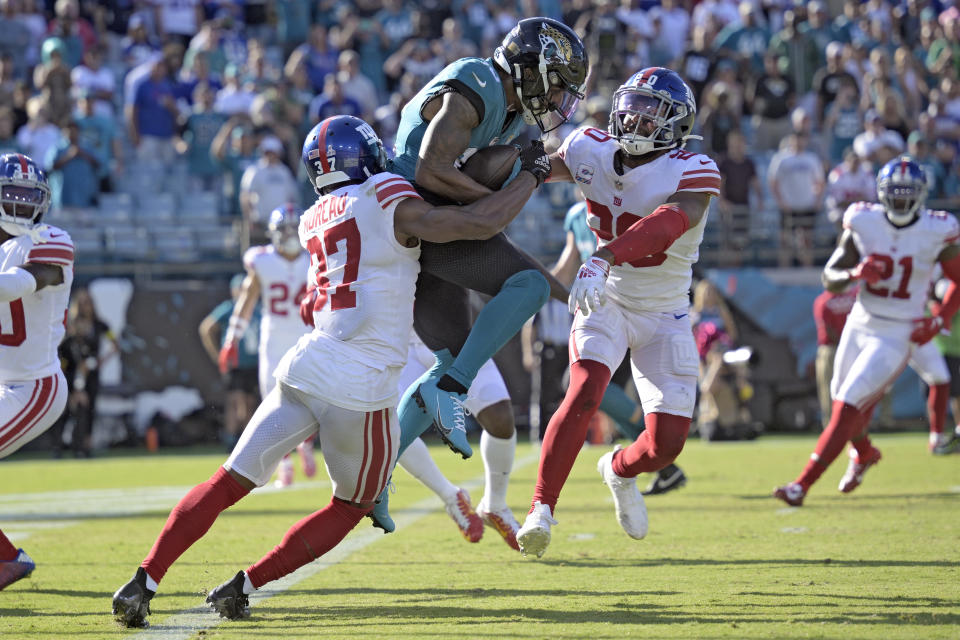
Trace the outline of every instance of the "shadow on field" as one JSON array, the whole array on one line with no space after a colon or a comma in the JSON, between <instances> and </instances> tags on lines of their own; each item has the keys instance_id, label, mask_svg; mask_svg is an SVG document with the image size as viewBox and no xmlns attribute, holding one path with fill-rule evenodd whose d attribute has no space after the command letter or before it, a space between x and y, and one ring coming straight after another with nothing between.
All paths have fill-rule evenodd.
<instances>
[{"instance_id":1,"label":"shadow on field","mask_svg":"<svg viewBox=\"0 0 960 640\"><path fill-rule=\"evenodd\" d=\"M631 558L603 560L587 558L579 559L547 560L541 559L538 563L559 566L570 566L590 568L615 568L629 566L642 567L663 566L780 566L813 565L819 566L830 565L841 567L935 567L939 568L960 567L960 561L926 560L878 560L874 559L864 560L823 558L819 559L803 558L752 558L748 559L692 558L662 558Z\"/></svg>"},{"instance_id":2,"label":"shadow on field","mask_svg":"<svg viewBox=\"0 0 960 640\"><path fill-rule=\"evenodd\" d=\"M847 496L833 494L817 495L812 496L813 499L820 500L833 504L839 502L848 502L854 500L861 506L865 506L865 503L894 500L915 499L922 500L939 499L960 499L960 494L948 491L943 492L903 493L887 493L883 494L865 493L858 493L855 499ZM775 502L770 493L763 494L749 494L731 495L730 497L742 500L769 500L773 504L783 507L783 503ZM804 511L810 505L804 504Z\"/></svg>"}]
</instances>

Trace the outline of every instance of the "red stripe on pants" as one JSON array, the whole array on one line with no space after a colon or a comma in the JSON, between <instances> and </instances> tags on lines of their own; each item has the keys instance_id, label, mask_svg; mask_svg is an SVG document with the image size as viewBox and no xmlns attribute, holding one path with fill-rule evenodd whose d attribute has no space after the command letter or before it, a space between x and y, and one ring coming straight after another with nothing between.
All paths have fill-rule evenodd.
<instances>
[{"instance_id":1,"label":"red stripe on pants","mask_svg":"<svg viewBox=\"0 0 960 640\"><path fill-rule=\"evenodd\" d=\"M370 422L371 412L365 413L365 419L363 431L363 451L360 472L358 476L354 493L350 502L359 502L360 494L363 487L364 470L368 462L368 443Z\"/></svg>"},{"instance_id":2,"label":"red stripe on pants","mask_svg":"<svg viewBox=\"0 0 960 640\"><path fill-rule=\"evenodd\" d=\"M34 424L38 418L42 416L45 410L49 408L49 403L51 390L54 386L54 376L49 376L39 381L40 387L39 394L35 396L36 400L30 409L19 421L10 428L6 428L1 437L0 435L0 450L5 445Z\"/></svg>"}]
</instances>

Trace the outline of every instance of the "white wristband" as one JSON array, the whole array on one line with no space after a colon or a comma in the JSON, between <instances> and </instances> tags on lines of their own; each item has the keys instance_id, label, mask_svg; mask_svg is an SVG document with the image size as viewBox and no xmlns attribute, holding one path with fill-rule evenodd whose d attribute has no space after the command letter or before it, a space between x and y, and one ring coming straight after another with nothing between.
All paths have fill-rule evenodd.
<instances>
[{"instance_id":1,"label":"white wristband","mask_svg":"<svg viewBox=\"0 0 960 640\"><path fill-rule=\"evenodd\" d=\"M27 271L19 267L15 267L0 273L0 302L7 302L16 300L37 290L37 283L35 277Z\"/></svg>"},{"instance_id":2,"label":"white wristband","mask_svg":"<svg viewBox=\"0 0 960 640\"><path fill-rule=\"evenodd\" d=\"M232 315L229 322L227 332L223 343L227 344L239 341L248 327L249 321L237 315Z\"/></svg>"}]
</instances>

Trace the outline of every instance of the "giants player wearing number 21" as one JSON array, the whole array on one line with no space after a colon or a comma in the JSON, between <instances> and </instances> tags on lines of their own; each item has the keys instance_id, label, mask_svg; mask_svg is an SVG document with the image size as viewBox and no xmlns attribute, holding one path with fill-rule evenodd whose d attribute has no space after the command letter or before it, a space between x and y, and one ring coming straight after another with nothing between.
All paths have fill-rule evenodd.
<instances>
[{"instance_id":1,"label":"giants player wearing number 21","mask_svg":"<svg viewBox=\"0 0 960 640\"><path fill-rule=\"evenodd\" d=\"M844 213L842 235L821 276L826 289L837 292L857 281L863 281L838 343L831 388L832 406L831 417L802 473L795 481L775 489L773 496L793 506L801 506L808 490L850 441L848 468L839 485L840 492L849 493L861 484L866 471L882 459L880 451L871 444L866 432L874 406L903 370L915 349L949 327L950 320L960 308L960 296L956 284L960 279L960 225L954 215L924 208L928 185L924 170L907 155L883 165L877 176L877 192L881 203L854 202ZM924 318L929 282L938 261L950 283L938 312Z\"/></svg>"},{"instance_id":2,"label":"giants player wearing number 21","mask_svg":"<svg viewBox=\"0 0 960 640\"><path fill-rule=\"evenodd\" d=\"M300 213L290 202L272 211L268 221L268 231L271 241L270 245L252 247L242 256L246 275L229 323L227 334L220 352L219 365L222 374L237 366L238 345L259 300L262 310L262 318L260 326L258 374L261 398L266 398L276 383L274 371L283 356L306 331L299 317L299 305L307 290L308 255L301 246L297 235ZM312 477L316 471L312 439L299 443L298 448L306 477ZM277 486L282 487L291 485L293 477L293 466L289 456L284 456L279 466Z\"/></svg>"},{"instance_id":3,"label":"giants player wearing number 21","mask_svg":"<svg viewBox=\"0 0 960 640\"><path fill-rule=\"evenodd\" d=\"M336 116L320 122L307 136L301 157L319 198L300 218L299 240L310 253L309 278L318 290L312 306L313 329L286 353L276 369L277 384L260 405L225 464L207 481L192 489L173 509L160 536L132 580L115 592L112 610L122 624L145 627L151 597L170 565L208 530L221 512L268 480L281 455L308 437L319 436L334 494L327 506L295 523L272 551L209 593L207 601L222 617L237 618L248 616L248 594L318 558L338 544L372 508L396 461L400 434L396 413L398 378L407 356L408 337L412 331L414 294L419 267L420 241L445 242L461 239L486 239L496 234L514 218L540 181L527 164L507 187L464 206L433 206L426 203L406 179L385 171L386 155L381 142L368 123L350 116Z\"/></svg>"},{"instance_id":4,"label":"giants player wearing number 21","mask_svg":"<svg viewBox=\"0 0 960 640\"><path fill-rule=\"evenodd\" d=\"M675 461L685 442L694 406L699 362L688 313L692 265L697 260L710 198L719 195L720 175L712 158L682 150L694 126L696 107L691 90L676 72L655 66L635 73L615 93L607 132L585 127L572 132L553 156L551 180L576 180L586 200L589 225L599 239L597 251L582 265L571 287L569 306L575 317L570 339L570 382L563 402L548 424L544 437L532 507L517 537L522 552L539 556L546 550L559 493L583 444L588 424L598 407L612 374L630 348L634 381L644 410L646 430L628 448L606 453L597 467L614 496L618 521L627 534L638 540L647 534L647 512L636 482L638 473L655 472Z\"/></svg>"},{"instance_id":5,"label":"giants player wearing number 21","mask_svg":"<svg viewBox=\"0 0 960 640\"><path fill-rule=\"evenodd\" d=\"M0 155L0 458L8 456L49 428L63 412L66 403L67 389L56 350L64 335L64 323L73 276L74 247L66 231L40 223L50 203L50 192L44 172L27 156L20 154ZM27 575L34 569L34 563L22 549L15 548L0 530L0 590Z\"/></svg>"}]
</instances>

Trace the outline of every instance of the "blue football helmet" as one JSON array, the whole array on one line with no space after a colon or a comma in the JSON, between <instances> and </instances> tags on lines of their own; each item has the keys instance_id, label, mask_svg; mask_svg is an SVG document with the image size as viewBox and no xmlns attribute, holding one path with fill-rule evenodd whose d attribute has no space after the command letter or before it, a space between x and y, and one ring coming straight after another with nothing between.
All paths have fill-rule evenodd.
<instances>
[{"instance_id":1,"label":"blue football helmet","mask_svg":"<svg viewBox=\"0 0 960 640\"><path fill-rule=\"evenodd\" d=\"M293 203L288 202L273 210L269 217L267 228L273 247L279 252L290 255L296 255L302 250L299 238L299 230L300 212Z\"/></svg>"},{"instance_id":2,"label":"blue football helmet","mask_svg":"<svg viewBox=\"0 0 960 640\"><path fill-rule=\"evenodd\" d=\"M696 105L692 90L676 72L662 67L650 67L635 73L615 92L608 127L609 134L616 138L625 153L637 156L660 150L682 147L688 139L695 138L691 134L695 123Z\"/></svg>"},{"instance_id":3,"label":"blue football helmet","mask_svg":"<svg viewBox=\"0 0 960 640\"><path fill-rule=\"evenodd\" d=\"M17 153L11 153L0 156L0 228L12 235L21 235L36 227L50 206L51 193L45 172L28 156Z\"/></svg>"},{"instance_id":4,"label":"blue football helmet","mask_svg":"<svg viewBox=\"0 0 960 640\"><path fill-rule=\"evenodd\" d=\"M877 174L877 191L880 202L885 206L887 218L895 225L903 226L912 222L925 203L928 192L928 184L925 171L910 156L902 155L883 166Z\"/></svg>"},{"instance_id":5,"label":"blue football helmet","mask_svg":"<svg viewBox=\"0 0 960 640\"><path fill-rule=\"evenodd\" d=\"M341 115L327 118L316 125L306 137L302 150L302 160L314 189L321 195L334 185L350 182L362 182L385 169L387 156L383 144L371 126L359 118Z\"/></svg>"}]
</instances>

